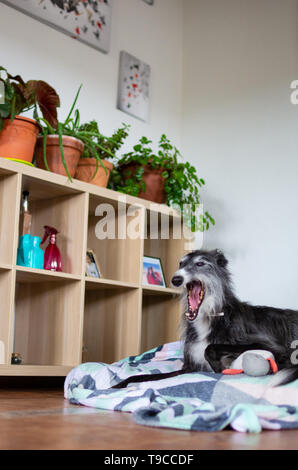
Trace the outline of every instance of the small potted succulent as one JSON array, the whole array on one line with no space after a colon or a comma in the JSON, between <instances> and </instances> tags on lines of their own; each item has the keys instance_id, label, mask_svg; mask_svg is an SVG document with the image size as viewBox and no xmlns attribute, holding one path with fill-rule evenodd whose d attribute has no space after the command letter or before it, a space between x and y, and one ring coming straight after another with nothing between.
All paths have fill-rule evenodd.
<instances>
[{"instance_id":1,"label":"small potted succulent","mask_svg":"<svg viewBox=\"0 0 298 470\"><path fill-rule=\"evenodd\" d=\"M183 162L182 157L178 149L172 145L164 133L159 140L159 147L156 155L149 145L153 142L144 137L141 138L138 144L134 146L133 151L124 155L117 162L111 176L111 184L114 189L124 193L143 198L158 203L164 203L179 210L192 231L200 231L209 230L210 224L215 225L214 219L207 211L203 214L198 214L198 206L201 204L199 190L206 182L198 176L195 167L188 162Z\"/></svg>"},{"instance_id":2,"label":"small potted succulent","mask_svg":"<svg viewBox=\"0 0 298 470\"><path fill-rule=\"evenodd\" d=\"M71 182L75 175L80 158L84 151L85 147L92 151L94 157L97 165L102 165L101 158L98 152L98 147L94 143L94 138L108 139L93 129L86 130L80 126L80 114L79 110L75 108L82 85L81 85L78 90L70 110L64 122L57 122L57 126L53 127L49 121L44 118L37 118L41 128L41 134L38 138L35 152L36 164L39 168L45 169L68 177ZM114 154L105 148L105 153L114 159Z\"/></svg>"},{"instance_id":3,"label":"small potted succulent","mask_svg":"<svg viewBox=\"0 0 298 470\"><path fill-rule=\"evenodd\" d=\"M111 172L113 168L113 163L109 160L120 148L127 137L130 126L125 124L114 132L111 137L104 137L99 131L98 124L94 119L88 123L83 124L79 128L80 132L89 132L93 145L91 146L89 142L85 142L85 146L84 151L79 160L78 166L76 171L75 178L87 182L103 187L107 186ZM101 160L101 165L100 167L98 156Z\"/></svg>"},{"instance_id":4,"label":"small potted succulent","mask_svg":"<svg viewBox=\"0 0 298 470\"><path fill-rule=\"evenodd\" d=\"M0 105L0 157L21 160L30 163L32 162L36 140L40 129L36 120L38 108L41 112L43 117L55 128L57 121L57 108L60 104L59 97L54 89L44 81L40 80L30 80L25 83L20 75L11 76L4 67L0 67L0 85L4 92L4 97L3 101ZM33 110L33 120L20 114L29 110Z\"/></svg>"}]
</instances>

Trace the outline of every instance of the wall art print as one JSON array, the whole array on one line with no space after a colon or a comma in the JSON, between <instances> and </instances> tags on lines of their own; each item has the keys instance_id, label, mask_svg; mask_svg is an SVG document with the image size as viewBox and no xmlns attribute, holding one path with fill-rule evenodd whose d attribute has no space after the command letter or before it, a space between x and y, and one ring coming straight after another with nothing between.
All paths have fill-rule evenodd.
<instances>
[{"instance_id":1,"label":"wall art print","mask_svg":"<svg viewBox=\"0 0 298 470\"><path fill-rule=\"evenodd\" d=\"M148 121L149 115L149 93L151 69L149 65L139 59L124 51L121 51L120 56L119 74L118 91L117 108L143 121Z\"/></svg>"},{"instance_id":2,"label":"wall art print","mask_svg":"<svg viewBox=\"0 0 298 470\"><path fill-rule=\"evenodd\" d=\"M5 4L14 8L58 30L103 52L108 52L110 44L111 21L112 13L112 0L15 0L0 0Z\"/></svg>"}]
</instances>

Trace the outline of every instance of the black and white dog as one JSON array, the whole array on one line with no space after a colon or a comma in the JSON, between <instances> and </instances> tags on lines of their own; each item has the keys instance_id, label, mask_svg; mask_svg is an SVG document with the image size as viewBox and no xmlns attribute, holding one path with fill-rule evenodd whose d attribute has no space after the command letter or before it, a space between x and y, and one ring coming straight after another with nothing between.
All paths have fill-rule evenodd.
<instances>
[{"instance_id":1,"label":"black and white dog","mask_svg":"<svg viewBox=\"0 0 298 470\"><path fill-rule=\"evenodd\" d=\"M172 284L176 287L184 287L184 300L185 306L182 321L184 345L184 364L182 370L167 374L161 374L131 377L115 386L117 388L123 387L130 383L151 380L157 380L187 372L204 371L220 372L230 366L233 360L245 351L255 349L267 350L273 353L279 370L271 385L279 385L288 383L298 378L298 365L292 364L293 346L298 339L298 311L263 306L253 306L237 299L233 292L230 275L227 266L228 262L224 255L219 250L209 251L197 250L188 254L181 259L179 267L172 279Z\"/></svg>"}]
</instances>

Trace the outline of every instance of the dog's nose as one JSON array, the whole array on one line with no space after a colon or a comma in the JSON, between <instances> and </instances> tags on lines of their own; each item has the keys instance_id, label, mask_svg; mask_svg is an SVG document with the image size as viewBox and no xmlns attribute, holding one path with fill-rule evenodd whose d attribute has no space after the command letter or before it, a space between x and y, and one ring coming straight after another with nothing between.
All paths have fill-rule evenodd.
<instances>
[{"instance_id":1,"label":"dog's nose","mask_svg":"<svg viewBox=\"0 0 298 470\"><path fill-rule=\"evenodd\" d=\"M184 280L182 276L174 276L171 281L174 286L177 287L181 286L183 284L183 280Z\"/></svg>"}]
</instances>

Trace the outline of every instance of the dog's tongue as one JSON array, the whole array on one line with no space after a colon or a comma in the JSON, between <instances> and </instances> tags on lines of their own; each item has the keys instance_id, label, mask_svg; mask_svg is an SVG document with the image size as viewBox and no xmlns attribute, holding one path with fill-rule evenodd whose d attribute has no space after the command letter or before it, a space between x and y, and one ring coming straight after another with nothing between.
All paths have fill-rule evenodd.
<instances>
[{"instance_id":1,"label":"dog's tongue","mask_svg":"<svg viewBox=\"0 0 298 470\"><path fill-rule=\"evenodd\" d=\"M197 309L199 301L200 301L201 285L201 284L197 283L199 284L194 284L191 291L189 291L189 304L193 311L194 311Z\"/></svg>"}]
</instances>

